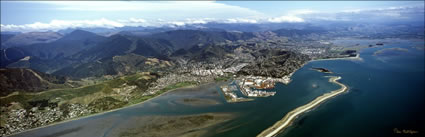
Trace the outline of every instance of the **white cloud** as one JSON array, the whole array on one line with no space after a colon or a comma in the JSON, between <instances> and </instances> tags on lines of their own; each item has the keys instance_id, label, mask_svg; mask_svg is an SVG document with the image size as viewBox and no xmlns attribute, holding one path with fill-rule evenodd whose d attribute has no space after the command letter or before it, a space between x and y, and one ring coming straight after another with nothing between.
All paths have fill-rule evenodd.
<instances>
[{"instance_id":1,"label":"white cloud","mask_svg":"<svg viewBox=\"0 0 425 137\"><path fill-rule=\"evenodd\" d=\"M172 25L181 26L183 26L187 23L179 21L178 21L174 21L169 23Z\"/></svg>"},{"instance_id":2,"label":"white cloud","mask_svg":"<svg viewBox=\"0 0 425 137\"><path fill-rule=\"evenodd\" d=\"M204 24L215 21L218 19L210 18L205 18L197 19L193 18L189 18L184 21L188 24Z\"/></svg>"},{"instance_id":3,"label":"white cloud","mask_svg":"<svg viewBox=\"0 0 425 137\"><path fill-rule=\"evenodd\" d=\"M303 20L302 18L291 15L287 15L289 16L284 16L273 18L268 19L269 22L276 23L288 22L292 23L299 22L304 22L304 18Z\"/></svg>"},{"instance_id":4,"label":"white cloud","mask_svg":"<svg viewBox=\"0 0 425 137\"><path fill-rule=\"evenodd\" d=\"M305 22L305 19L302 18L302 16L313 14L317 14L321 12L318 11L309 9L300 9L296 10L293 10L286 13L286 15L278 17L270 18L267 20L268 22L277 23L287 22L292 23Z\"/></svg>"},{"instance_id":5,"label":"white cloud","mask_svg":"<svg viewBox=\"0 0 425 137\"><path fill-rule=\"evenodd\" d=\"M139 18L130 18L129 21L135 23L145 23L146 21L146 20Z\"/></svg>"},{"instance_id":6,"label":"white cloud","mask_svg":"<svg viewBox=\"0 0 425 137\"><path fill-rule=\"evenodd\" d=\"M387 11L385 12L392 11L398 11L411 9L416 7L403 6L399 6L397 7L392 7L380 8L376 8L360 9L349 9L341 11L341 12L350 13L354 13L369 12L376 11L374 12L379 11Z\"/></svg>"},{"instance_id":7,"label":"white cloud","mask_svg":"<svg viewBox=\"0 0 425 137\"><path fill-rule=\"evenodd\" d=\"M54 31L62 29L71 28L75 28L79 27L84 28L91 28L98 27L109 28L122 27L125 25L124 24L114 21L109 20L104 18L97 20L79 20L75 21L63 20L53 20L49 23L44 23L36 22L32 24L17 25L11 24L6 25L2 24L1 27L1 31L19 31L23 32L34 31L41 31L54 30Z\"/></svg>"},{"instance_id":8,"label":"white cloud","mask_svg":"<svg viewBox=\"0 0 425 137\"><path fill-rule=\"evenodd\" d=\"M222 22L224 23L257 23L259 22L255 19L238 18L230 18L232 19L227 19Z\"/></svg>"},{"instance_id":9,"label":"white cloud","mask_svg":"<svg viewBox=\"0 0 425 137\"><path fill-rule=\"evenodd\" d=\"M423 18L424 10L423 6L399 6L395 7L375 8L348 9L344 10L331 12L313 12L308 14L298 15L305 20L309 20L310 21L315 20L338 21L364 21L371 22L378 21L401 20L418 19L418 17Z\"/></svg>"},{"instance_id":10,"label":"white cloud","mask_svg":"<svg viewBox=\"0 0 425 137\"><path fill-rule=\"evenodd\" d=\"M350 9L341 11L327 12L319 11L308 9L299 9L286 12L277 17L263 16L261 13L245 8L207 1L195 2L147 2L143 1L131 2L115 1L98 3L91 1L74 2L74 1L63 2L49 1L37 1L40 3L53 4L53 7L61 10L82 11L92 12L113 11L120 13L121 10L136 14L135 16L121 17L124 19L110 20L105 18L92 20L53 20L47 23L37 22L30 24L17 25L13 24L1 24L1 31L18 31L22 32L35 31L57 30L69 28L92 28L96 27L107 28L114 28L126 26L151 26L155 27L166 26L178 26L202 24L206 24L211 22L224 23L280 23L284 22L295 23L321 20L332 21L361 21L396 19L403 19L416 17L421 14L423 20L424 8L419 6L408 7L404 6L369 9ZM142 13L154 13L151 19ZM179 15L199 15L192 17L181 16ZM180 16L176 18L171 18L170 16Z\"/></svg>"},{"instance_id":11,"label":"white cloud","mask_svg":"<svg viewBox=\"0 0 425 137\"><path fill-rule=\"evenodd\" d=\"M149 24L147 20L140 18L130 18L126 20L121 19L117 20L117 22L123 24L125 26L149 26Z\"/></svg>"},{"instance_id":12,"label":"white cloud","mask_svg":"<svg viewBox=\"0 0 425 137\"><path fill-rule=\"evenodd\" d=\"M63 29L72 28L115 28L127 26L131 26L136 27L140 26L145 27L158 27L165 26L174 27L197 24L206 24L211 22L224 23L258 23L257 19L237 18L224 19L206 18L189 18L182 20L165 20L163 19L147 20L140 18L133 18L116 20L116 21L103 18L96 20L52 20L51 22L47 23L36 22L31 24L16 25L12 24L1 24L1 31L17 31L21 32L38 31L44 31L51 30L55 31Z\"/></svg>"}]
</instances>

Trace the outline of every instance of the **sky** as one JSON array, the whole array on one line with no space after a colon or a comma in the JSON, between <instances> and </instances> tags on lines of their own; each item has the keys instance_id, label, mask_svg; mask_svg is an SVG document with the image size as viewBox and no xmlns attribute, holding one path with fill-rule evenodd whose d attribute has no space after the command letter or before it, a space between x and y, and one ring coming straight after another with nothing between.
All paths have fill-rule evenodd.
<instances>
[{"instance_id":1,"label":"sky","mask_svg":"<svg viewBox=\"0 0 425 137\"><path fill-rule=\"evenodd\" d=\"M424 8L424 1L260 1L151 1L65 1L61 2L57 1L1 1L1 31L37 31L56 30L79 27L98 27L111 28L127 26L161 26L168 25L181 26L191 24L203 24L211 22L228 23L276 23L287 22L291 23L310 22L319 20L332 21L348 21L393 19L396 20L423 20Z\"/></svg>"}]
</instances>

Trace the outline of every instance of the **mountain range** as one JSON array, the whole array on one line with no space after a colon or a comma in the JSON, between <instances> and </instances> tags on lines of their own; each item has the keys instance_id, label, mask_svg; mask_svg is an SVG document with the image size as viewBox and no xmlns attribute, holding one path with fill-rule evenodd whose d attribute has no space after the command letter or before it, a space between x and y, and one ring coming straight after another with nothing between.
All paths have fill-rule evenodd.
<instances>
[{"instance_id":1,"label":"mountain range","mask_svg":"<svg viewBox=\"0 0 425 137\"><path fill-rule=\"evenodd\" d=\"M209 56L209 54L201 53L203 49L209 45L228 41L245 40L255 37L252 33L246 32L207 31L193 30L176 30L157 33L146 36L141 36L116 34L108 37L101 36L91 32L80 30L75 30L54 41L47 43L36 43L28 45L20 45L2 49L2 67L19 68L29 68L50 74L63 75L79 78L94 76L111 75L134 72L136 69L145 67L158 69L165 65L160 63L155 65L145 65L146 60L150 58L159 59L159 62L173 62L172 59L179 58L179 55L192 56L198 55ZM124 64L131 69L123 72L121 67L126 67L120 64ZM165 63L169 66L174 65L171 63Z\"/></svg>"}]
</instances>

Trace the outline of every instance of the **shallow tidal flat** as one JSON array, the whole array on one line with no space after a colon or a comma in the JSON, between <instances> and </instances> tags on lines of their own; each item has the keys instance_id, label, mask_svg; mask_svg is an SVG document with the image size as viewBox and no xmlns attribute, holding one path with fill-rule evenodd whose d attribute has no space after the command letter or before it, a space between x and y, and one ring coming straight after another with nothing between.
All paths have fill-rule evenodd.
<instances>
[{"instance_id":1,"label":"shallow tidal flat","mask_svg":"<svg viewBox=\"0 0 425 137\"><path fill-rule=\"evenodd\" d=\"M212 126L229 120L235 117L235 115L228 113L205 113L203 114L190 115L170 116L154 116L134 117L130 118L131 124L127 125L126 124L126 128L115 128L114 131L118 131L117 134L113 133L112 136L126 137L147 136L198 136L202 136L208 132L208 128Z\"/></svg>"},{"instance_id":2,"label":"shallow tidal flat","mask_svg":"<svg viewBox=\"0 0 425 137\"><path fill-rule=\"evenodd\" d=\"M184 99L177 100L176 103L187 105L194 106L204 106L218 104L220 103L216 100L203 98L182 98Z\"/></svg>"},{"instance_id":3,"label":"shallow tidal flat","mask_svg":"<svg viewBox=\"0 0 425 137\"><path fill-rule=\"evenodd\" d=\"M114 111L102 114L71 121L50 126L29 131L14 135L12 136L29 136L34 137L57 136L106 136L120 137L139 136L201 136L207 131L206 129L214 125L227 121L236 117L236 112L209 112L204 109L225 103L216 88L218 83L211 83L201 85L197 87L182 88L171 91L140 104Z\"/></svg>"},{"instance_id":4,"label":"shallow tidal flat","mask_svg":"<svg viewBox=\"0 0 425 137\"><path fill-rule=\"evenodd\" d=\"M146 111L151 111L146 114L140 114L140 111L134 110L124 121L117 125L108 132L108 136L120 137L159 136L204 136L210 128L218 124L234 119L237 115L236 113L224 112L208 112L202 111L202 109L221 104L223 103L220 96L215 88L216 83L210 83L196 87L179 89L165 94L158 98L158 99L151 102L146 102L146 106L137 106L133 109L143 109Z\"/></svg>"},{"instance_id":5,"label":"shallow tidal flat","mask_svg":"<svg viewBox=\"0 0 425 137\"><path fill-rule=\"evenodd\" d=\"M152 114L140 116L133 116L126 119L127 122L124 122L110 131L110 136L123 137L154 136L203 136L209 131L207 130L215 125L231 120L236 117L236 113L222 112L216 113L204 112L196 113L204 107L209 107L221 104L223 103L217 90L214 90L215 82L198 87L179 89L168 93L164 95L156 101L146 103L155 110L161 111L157 114ZM171 107L168 110L167 107ZM147 110L152 108L146 108Z\"/></svg>"}]
</instances>

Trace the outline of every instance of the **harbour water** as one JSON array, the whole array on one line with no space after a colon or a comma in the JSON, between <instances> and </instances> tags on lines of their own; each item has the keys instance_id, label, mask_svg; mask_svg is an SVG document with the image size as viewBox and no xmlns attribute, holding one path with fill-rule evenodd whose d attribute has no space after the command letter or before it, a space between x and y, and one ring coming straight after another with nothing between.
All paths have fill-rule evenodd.
<instances>
[{"instance_id":1,"label":"harbour water","mask_svg":"<svg viewBox=\"0 0 425 137\"><path fill-rule=\"evenodd\" d=\"M423 134L424 130L424 48L424 41L399 41L397 42L389 43L382 47L362 49L361 56L362 60L331 60L310 62L296 72L292 77L292 81L289 85L277 84L273 91L277 91L276 95L271 97L259 98L249 102L227 103L219 90L220 85L226 83L213 83L190 89L181 89L170 92L144 103L116 111L34 130L15 135L16 136L40 137L51 136L76 136L99 137L119 136L122 131L129 128L134 128L141 124L131 119L156 115L169 116L210 113L231 113L238 116L228 121L209 128L205 136L228 137L240 136L244 137L255 136L282 118L288 112L311 101L320 95L339 88L336 84L329 83L327 76L342 76L340 82L348 86L350 91L327 101L311 111L304 114L297 119L292 126L277 136L294 137L310 137L315 136L319 137L362 136L403 136L395 133L393 129L418 131L420 132L409 136L415 136ZM197 98L213 100L217 103L198 105L190 105L178 102L186 98ZM408 49L408 52L390 51L375 56L374 52L386 48L394 48L396 47ZM309 68L318 67L327 68L335 73L331 74L320 73Z\"/></svg>"},{"instance_id":2,"label":"harbour water","mask_svg":"<svg viewBox=\"0 0 425 137\"><path fill-rule=\"evenodd\" d=\"M343 77L342 82L350 87L349 93L335 98L322 105L315 110L303 116L286 132L280 135L280 137L298 137L302 136L333 137L357 137L362 136L362 137L418 136L423 136L425 124L424 87L424 42L423 41L401 41L389 43L382 47L364 49L361 53L361 57L364 61L344 61L340 60L311 62L309 65L320 67L325 67L340 74ZM382 54L374 55L374 52L384 49L393 49L398 48L406 49L409 51L391 50ZM417 133L405 133L401 130L412 131L417 131ZM402 131L402 133L398 133L397 131Z\"/></svg>"}]
</instances>

